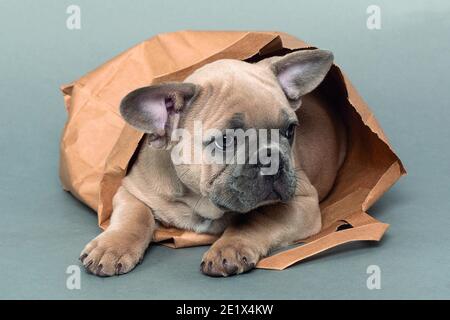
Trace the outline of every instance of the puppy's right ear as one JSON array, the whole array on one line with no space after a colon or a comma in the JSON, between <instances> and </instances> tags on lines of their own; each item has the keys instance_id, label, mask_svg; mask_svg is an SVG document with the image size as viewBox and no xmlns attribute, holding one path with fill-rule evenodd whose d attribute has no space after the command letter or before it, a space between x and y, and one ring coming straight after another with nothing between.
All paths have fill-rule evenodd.
<instances>
[{"instance_id":1,"label":"puppy's right ear","mask_svg":"<svg viewBox=\"0 0 450 320\"><path fill-rule=\"evenodd\" d=\"M122 101L120 105L120 113L126 122L135 128L148 134L151 146L160 149L167 147L170 141L171 134L178 126L180 115L195 99L199 91L199 86L189 83L164 83L141 88L135 90L129 93Z\"/></svg>"},{"instance_id":2,"label":"puppy's right ear","mask_svg":"<svg viewBox=\"0 0 450 320\"><path fill-rule=\"evenodd\" d=\"M314 90L323 80L333 64L333 55L331 51L316 49L314 50L304 50L298 51L288 54L271 64L271 68L276 76L279 83L284 92L291 102L291 104L295 109L300 105L302 96Z\"/></svg>"}]
</instances>

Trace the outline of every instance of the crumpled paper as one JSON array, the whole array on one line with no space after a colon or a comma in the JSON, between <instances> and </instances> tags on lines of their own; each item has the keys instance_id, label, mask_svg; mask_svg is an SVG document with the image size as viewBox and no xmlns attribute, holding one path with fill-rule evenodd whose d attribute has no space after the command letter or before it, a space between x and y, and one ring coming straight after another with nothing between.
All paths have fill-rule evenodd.
<instances>
[{"instance_id":1,"label":"crumpled paper","mask_svg":"<svg viewBox=\"0 0 450 320\"><path fill-rule=\"evenodd\" d=\"M293 51L314 48L289 34L277 32L180 31L158 35L133 47L77 80L61 87L68 115L60 146L60 177L64 188L97 212L99 227L107 228L112 211L112 200L143 135L126 124L119 114L119 103L127 93L137 88L166 81L181 81L196 69L210 62L224 58L238 59L253 62L274 55L282 55ZM277 253L263 259L258 263L257 268L281 270L297 262L326 250L348 242L363 240L379 241L389 226L371 217L366 211L406 172L373 114L338 66L334 65L325 79L317 90L337 101L336 107L344 118L348 131L348 153L331 193L321 204L323 227L320 233L307 239L299 239L298 246ZM154 241L176 248L209 244L216 240L215 236L170 228L160 228L155 232Z\"/></svg>"}]
</instances>

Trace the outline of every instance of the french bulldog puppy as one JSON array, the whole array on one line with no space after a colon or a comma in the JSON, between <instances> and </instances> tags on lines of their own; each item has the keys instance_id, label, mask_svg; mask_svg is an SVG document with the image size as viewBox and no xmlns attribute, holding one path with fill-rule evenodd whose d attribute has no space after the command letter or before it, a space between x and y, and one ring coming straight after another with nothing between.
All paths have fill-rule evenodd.
<instances>
[{"instance_id":1,"label":"french bulldog puppy","mask_svg":"<svg viewBox=\"0 0 450 320\"><path fill-rule=\"evenodd\" d=\"M99 276L112 276L129 272L141 261L158 225L171 226L197 232L221 235L204 255L200 268L203 273L212 276L226 276L243 273L255 267L258 261L274 249L315 234L321 230L321 214L318 203L329 193L346 153L346 138L344 126L331 103L313 91L322 81L333 64L332 52L317 49L293 52L281 57L271 57L253 64L237 60L225 59L210 63L196 70L182 82L158 84L138 89L128 94L121 103L120 110L125 121L133 127L146 133L132 165L113 199L113 210L109 228L85 246L80 258L87 270ZM201 136L200 152L204 153L208 146L213 146L215 155L226 152L231 148L236 151L231 157L234 161L240 152L252 146L268 155L278 154L275 172L264 172L273 164L269 161L216 163L202 159L194 163L174 161L173 151L181 141L174 141L173 135L180 129L190 132L190 136L183 136L180 140L194 139L196 122L200 122L204 130L215 129L215 136ZM261 143L259 134L254 142L247 141L238 145L231 129L240 130L264 129L279 133L277 139L271 139ZM189 154L194 147L183 149L182 154ZM249 160L251 155L246 154L245 159Z\"/></svg>"}]
</instances>

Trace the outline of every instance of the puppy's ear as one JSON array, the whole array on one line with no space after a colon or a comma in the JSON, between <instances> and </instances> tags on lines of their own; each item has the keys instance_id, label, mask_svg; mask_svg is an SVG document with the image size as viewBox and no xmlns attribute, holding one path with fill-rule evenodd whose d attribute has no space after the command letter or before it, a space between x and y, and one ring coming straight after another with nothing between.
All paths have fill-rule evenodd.
<instances>
[{"instance_id":1,"label":"puppy's ear","mask_svg":"<svg viewBox=\"0 0 450 320\"><path fill-rule=\"evenodd\" d=\"M122 101L120 105L120 112L125 121L135 128L148 134L151 146L160 149L168 146L173 130L177 128L181 113L186 110L195 99L199 91L199 86L189 83L164 83L141 88L135 90L129 93Z\"/></svg>"},{"instance_id":2,"label":"puppy's ear","mask_svg":"<svg viewBox=\"0 0 450 320\"><path fill-rule=\"evenodd\" d=\"M271 64L272 70L276 76L281 87L288 98L292 103L293 107L295 107L297 99L300 106L300 97L314 90L314 89L322 82L333 63L333 55L330 51L315 49L317 50L304 50L291 53L276 61Z\"/></svg>"}]
</instances>

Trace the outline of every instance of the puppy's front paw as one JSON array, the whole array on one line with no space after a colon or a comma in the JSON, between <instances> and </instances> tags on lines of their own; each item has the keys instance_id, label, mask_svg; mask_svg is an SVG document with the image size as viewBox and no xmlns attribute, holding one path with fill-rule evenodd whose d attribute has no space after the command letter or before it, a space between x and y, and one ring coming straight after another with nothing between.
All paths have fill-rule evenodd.
<instances>
[{"instance_id":1,"label":"puppy's front paw","mask_svg":"<svg viewBox=\"0 0 450 320\"><path fill-rule=\"evenodd\" d=\"M223 276L224 277L247 272L255 267L261 256L255 245L241 242L240 239L230 239L220 239L214 243L208 251L204 255L200 268L203 273L210 276L217 277Z\"/></svg>"},{"instance_id":2,"label":"puppy's front paw","mask_svg":"<svg viewBox=\"0 0 450 320\"><path fill-rule=\"evenodd\" d=\"M133 234L121 231L107 230L88 243L80 255L80 259L88 272L101 276L109 276L123 274L129 272L141 261L147 246L142 239Z\"/></svg>"}]
</instances>

